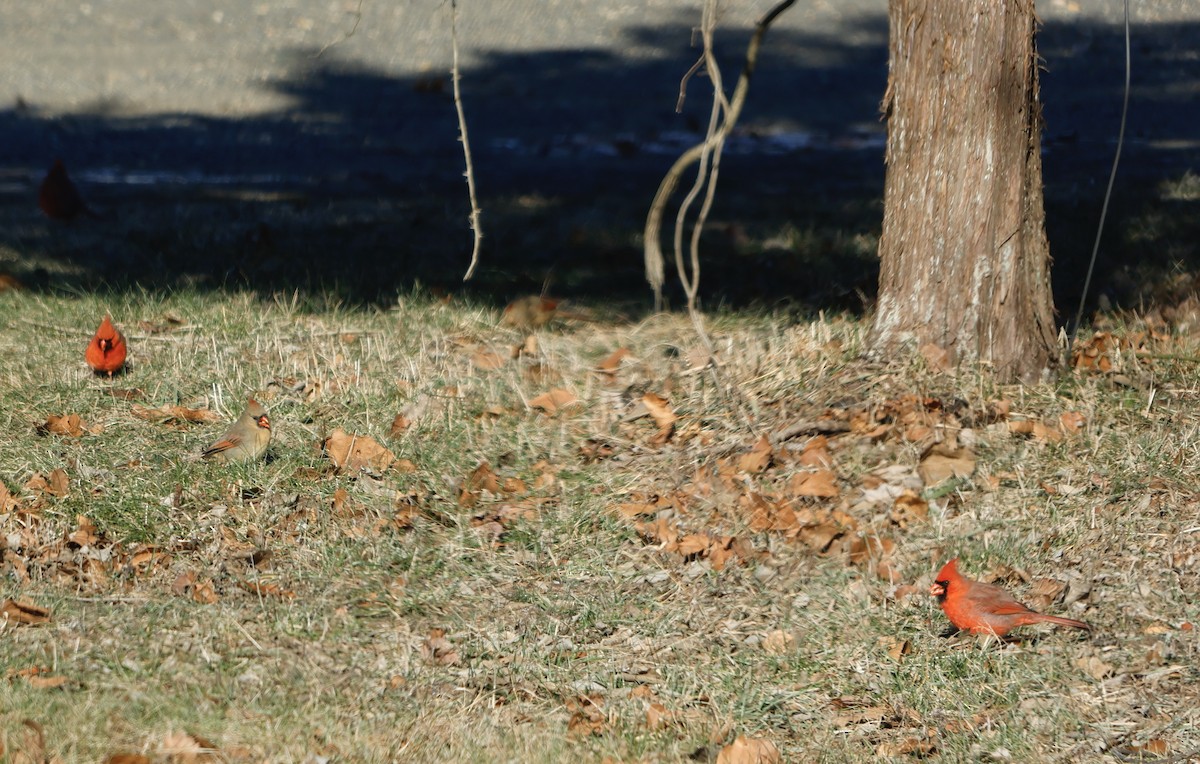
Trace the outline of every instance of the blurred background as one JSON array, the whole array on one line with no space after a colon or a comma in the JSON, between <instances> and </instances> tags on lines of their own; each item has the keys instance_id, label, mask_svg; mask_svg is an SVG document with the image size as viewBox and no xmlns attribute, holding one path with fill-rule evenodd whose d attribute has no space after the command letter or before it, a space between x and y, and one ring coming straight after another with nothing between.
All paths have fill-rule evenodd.
<instances>
[{"instance_id":1,"label":"blurred background","mask_svg":"<svg viewBox=\"0 0 1200 764\"><path fill-rule=\"evenodd\" d=\"M682 112L675 112L682 77L700 54L692 39L701 6L672 0L505 0L459 6L462 85L486 234L481 272L463 286L471 245L463 161L452 97L450 4L441 0L289 0L282 2L46 1L6 7L0 42L0 271L31 290L209 289L318 292L354 304L387 304L416 285L499 303L529 291L649 307L641 260L643 219L662 176L681 151L700 139L708 118L712 83L692 77ZM875 250L881 225L885 130L877 109L887 81L887 9L885 0L831 0L797 3L769 31L745 111L722 164L717 201L704 234L704 305L788 304L800 311L869 309L876 284ZM1200 2L1134 3L1132 96L1126 147L1092 294L1098 304L1131 307L1177 303L1196 291L1200 137ZM1073 312L1092 245L1118 130L1124 74L1121 2L1039 1L1047 216L1059 313ZM37 188L55 158L61 158L99 220L49 221L37 208ZM729 0L716 43L728 89L735 82L754 23L773 3Z\"/></svg>"}]
</instances>

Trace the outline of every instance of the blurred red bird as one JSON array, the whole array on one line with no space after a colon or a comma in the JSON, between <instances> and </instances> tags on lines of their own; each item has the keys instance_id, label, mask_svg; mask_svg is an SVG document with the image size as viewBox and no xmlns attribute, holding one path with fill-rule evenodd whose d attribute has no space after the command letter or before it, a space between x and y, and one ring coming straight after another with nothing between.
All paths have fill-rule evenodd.
<instances>
[{"instance_id":1,"label":"blurred red bird","mask_svg":"<svg viewBox=\"0 0 1200 764\"><path fill-rule=\"evenodd\" d=\"M124 366L127 354L126 340L121 332L112 324L110 316L106 314L86 350L85 357L88 364L97 373L106 373L110 377Z\"/></svg>"},{"instance_id":2,"label":"blurred red bird","mask_svg":"<svg viewBox=\"0 0 1200 764\"><path fill-rule=\"evenodd\" d=\"M71 180L61 159L57 158L40 186L38 199L39 207L48 218L59 221L68 222L82 215L94 218L100 217L87 206L75 185Z\"/></svg>"},{"instance_id":3,"label":"blurred red bird","mask_svg":"<svg viewBox=\"0 0 1200 764\"><path fill-rule=\"evenodd\" d=\"M946 563L936 576L929 593L937 597L943 611L957 629L969 631L974 634L991 634L1001 637L1016 627L1044 622L1087 630L1092 627L1082 621L1037 613L1022 604L1001 587L967 578L958 572L956 558Z\"/></svg>"}]
</instances>

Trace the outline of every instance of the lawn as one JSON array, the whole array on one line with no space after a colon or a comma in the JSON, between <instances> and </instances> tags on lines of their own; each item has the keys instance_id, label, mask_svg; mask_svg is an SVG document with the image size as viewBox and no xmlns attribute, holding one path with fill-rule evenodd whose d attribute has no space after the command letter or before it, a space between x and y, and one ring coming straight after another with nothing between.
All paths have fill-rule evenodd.
<instances>
[{"instance_id":1,"label":"lawn","mask_svg":"<svg viewBox=\"0 0 1200 764\"><path fill-rule=\"evenodd\" d=\"M709 315L719 364L708 366L686 318L671 314L630 317L595 303L529 334L502 325L497 307L415 289L374 308L347 307L334 297L179 290L97 292L0 291L0 401L3 558L0 741L12 761L273 761L745 762L753 740L785 761L1139 761L1199 747L1200 493L1195 340L1154 320L1116 322L1082 346L1073 371L1036 386L996 386L974 370L940 371L936 356L866 359L862 318L753 310ZM1038 610L1089 621L1092 633L1026 626L1013 641L942 635L948 623L928 591L935 570L955 555L970 576L998 581ZM270 412L275 437L264 461L224 466L197 458L254 395ZM129 337L130 368L112 379L91 374L82 351L105 311Z\"/></svg>"}]
</instances>

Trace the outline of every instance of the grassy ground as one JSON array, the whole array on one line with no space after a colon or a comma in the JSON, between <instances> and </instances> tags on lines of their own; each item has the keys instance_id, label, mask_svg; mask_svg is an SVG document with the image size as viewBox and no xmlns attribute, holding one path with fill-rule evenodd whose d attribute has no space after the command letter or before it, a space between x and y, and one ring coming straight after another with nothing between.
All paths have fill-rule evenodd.
<instances>
[{"instance_id":1,"label":"grassy ground","mask_svg":"<svg viewBox=\"0 0 1200 764\"><path fill-rule=\"evenodd\" d=\"M830 318L803 322L778 314L714 315L711 328L724 365L717 374L694 367L696 340L678 316L559 323L527 337L497 325L498 310L417 294L401 296L389 310L351 310L321 301L216 293L65 295L1 292L0 477L12 495L0 515L6 546L0 595L46 609L47 623L2 627L0 738L7 752L40 752L26 719L41 724L46 755L91 762L121 751L181 762L208 744L226 761L711 761L738 735L770 740L786 761L864 761L934 755L945 761L1099 761L1139 752L1180 754L1200 746L1197 588L1200 583L1200 458L1193 344L1183 335L1142 337L1140 349L1185 358L1136 357L1132 346L1106 352L1114 372L1077 374L1037 387L996 388L977 376L938 374L917 357L884 364L861 361L862 322ZM939 562L957 554L970 574L1001 580L1034 606L1092 622L1093 634L1033 628L1011 645L938 636L947 623L926 591ZM276 435L266 462L227 467L194 460L252 394L270 408ZM105 310L130 336L131 370L110 382L87 372L82 348ZM337 470L319 446L336 428L375 440L397 458L387 469ZM938 491L928 485L934 444L975 465L970 477ZM142 419L135 408L174 405L213 410L222 421L196 424ZM79 414L81 435L39 434L36 426L57 414ZM579 400L550 415L538 407L538 395L557 388ZM630 351L618 364L604 362L619 347ZM1139 340L1137 325L1113 333Z\"/></svg>"}]
</instances>

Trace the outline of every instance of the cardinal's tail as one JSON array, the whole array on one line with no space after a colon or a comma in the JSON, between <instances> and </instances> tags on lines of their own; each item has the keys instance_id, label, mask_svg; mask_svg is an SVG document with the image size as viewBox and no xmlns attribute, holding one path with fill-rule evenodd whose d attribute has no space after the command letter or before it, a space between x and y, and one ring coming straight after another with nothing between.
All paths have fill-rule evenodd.
<instances>
[{"instance_id":1,"label":"cardinal's tail","mask_svg":"<svg viewBox=\"0 0 1200 764\"><path fill-rule=\"evenodd\" d=\"M1036 614L1036 621L1045 622L1063 626L1077 628L1089 631L1091 630L1090 625L1084 622L1078 620L1042 614Z\"/></svg>"}]
</instances>

